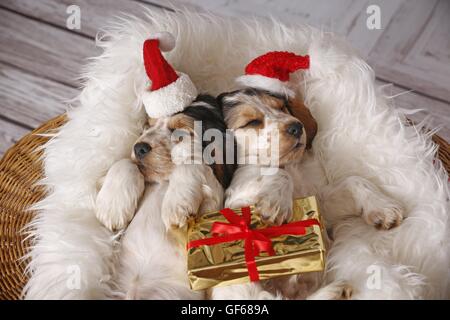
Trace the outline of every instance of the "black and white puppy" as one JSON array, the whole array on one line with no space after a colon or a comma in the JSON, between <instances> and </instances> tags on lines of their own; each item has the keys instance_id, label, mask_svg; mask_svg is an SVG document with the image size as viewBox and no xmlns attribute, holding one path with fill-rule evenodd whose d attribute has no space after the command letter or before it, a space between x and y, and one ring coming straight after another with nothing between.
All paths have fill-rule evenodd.
<instances>
[{"instance_id":1,"label":"black and white puppy","mask_svg":"<svg viewBox=\"0 0 450 320\"><path fill-rule=\"evenodd\" d=\"M173 239L168 231L172 226L183 227L190 216L213 210L220 210L223 206L223 191L231 179L233 166L224 164L224 158L217 161L219 157L226 156L217 151L210 163L204 163L203 152L211 143L202 139L206 131L213 130L217 139L225 139L225 128L221 110L212 96L201 95L183 111L168 117L156 119L149 119L149 126L137 140L130 160L119 161L109 170L97 199L97 217L111 229L123 229L131 221L122 237L117 272L115 281L120 297L131 299L204 299L204 292L190 290L187 277L185 250Z\"/></svg>"}]
</instances>

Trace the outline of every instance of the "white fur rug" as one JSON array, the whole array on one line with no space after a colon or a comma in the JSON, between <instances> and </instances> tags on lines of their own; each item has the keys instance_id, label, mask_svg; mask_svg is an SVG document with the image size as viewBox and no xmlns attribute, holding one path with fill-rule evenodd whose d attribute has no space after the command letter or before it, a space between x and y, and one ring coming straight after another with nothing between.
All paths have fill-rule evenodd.
<instances>
[{"instance_id":1,"label":"white fur rug","mask_svg":"<svg viewBox=\"0 0 450 320\"><path fill-rule=\"evenodd\" d=\"M38 212L31 226L35 244L30 254L32 260L28 268L31 278L24 292L26 298L57 299L84 299L105 297L110 290L108 280L112 271L111 260L116 237L97 222L93 211L98 179L118 160L129 156L132 144L140 133L145 116L138 94L146 82L142 54L142 42L154 32L170 31L177 37L177 46L167 57L178 70L189 74L199 89L214 94L231 89L234 78L242 74L245 65L256 56L271 50L285 50L311 55L311 66L300 86L309 107L319 123L319 132L313 146L331 181L350 175L359 175L369 179L390 195L402 202L407 209L407 217L401 226L390 231L378 231L357 218L343 222L337 229L336 243L330 253L329 276L348 280L355 288L354 299L449 298L449 192L446 174L437 160L433 165L436 148L428 135L418 133L418 128L405 126L402 112L391 107L388 99L375 87L373 71L347 45L330 34L323 33L304 25L286 26L276 21L246 21L222 18L208 14L188 13L149 13L145 20L128 18L114 23L98 42L105 52L86 67L85 86L73 108L68 113L69 121L46 146L44 158L46 178L41 182L48 187L48 196L37 205Z\"/></svg>"}]
</instances>

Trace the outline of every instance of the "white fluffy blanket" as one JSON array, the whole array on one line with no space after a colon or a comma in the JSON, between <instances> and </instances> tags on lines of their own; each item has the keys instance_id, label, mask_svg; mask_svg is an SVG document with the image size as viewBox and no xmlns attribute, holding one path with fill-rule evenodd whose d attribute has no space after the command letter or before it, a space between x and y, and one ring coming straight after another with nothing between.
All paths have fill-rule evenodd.
<instances>
[{"instance_id":1,"label":"white fluffy blanket","mask_svg":"<svg viewBox=\"0 0 450 320\"><path fill-rule=\"evenodd\" d=\"M419 133L418 127L405 127L403 112L392 107L382 91L375 87L373 71L355 52L334 36L303 25L288 26L276 21L227 19L212 15L186 12L176 13L148 13L144 20L128 18L116 21L97 42L104 52L86 67L85 86L73 108L68 113L69 121L45 147L45 178L42 182L47 186L48 195L37 207L37 214L31 226L35 243L30 254L32 259L28 269L31 278L24 291L25 298L60 299L104 298L110 290L108 280L113 269L111 264L116 236L105 229L96 219L93 211L98 181L115 161L129 156L132 144L140 132L145 116L139 94L146 82L142 58L142 42L154 32L169 31L177 37L177 47L166 56L177 69L188 74L201 91L217 94L232 87L234 78L242 74L245 65L256 56L271 50L286 50L311 55L311 66L299 86L319 125L319 132L313 146L330 182L349 175L362 176L372 181L388 194L402 202L407 210L407 217L399 227L389 231L379 231L367 225L359 218L345 221L337 228L336 241L331 251L328 266L331 277L346 279L355 287L354 299L449 298L449 193L446 174L439 161L434 162L436 149L428 134Z\"/></svg>"}]
</instances>

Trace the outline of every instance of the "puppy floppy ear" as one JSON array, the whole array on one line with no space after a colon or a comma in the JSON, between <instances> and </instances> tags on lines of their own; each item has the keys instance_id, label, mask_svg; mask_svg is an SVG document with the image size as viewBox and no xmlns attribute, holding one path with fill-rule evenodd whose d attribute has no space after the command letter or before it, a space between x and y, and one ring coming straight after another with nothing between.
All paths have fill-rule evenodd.
<instances>
[{"instance_id":1,"label":"puppy floppy ear","mask_svg":"<svg viewBox=\"0 0 450 320\"><path fill-rule=\"evenodd\" d=\"M307 137L307 144L305 148L310 149L312 145L312 142L317 132L318 128L317 122L312 115L310 111L304 104L301 99L297 98L289 99L290 110L293 116L297 118L303 125L305 129Z\"/></svg>"}]
</instances>

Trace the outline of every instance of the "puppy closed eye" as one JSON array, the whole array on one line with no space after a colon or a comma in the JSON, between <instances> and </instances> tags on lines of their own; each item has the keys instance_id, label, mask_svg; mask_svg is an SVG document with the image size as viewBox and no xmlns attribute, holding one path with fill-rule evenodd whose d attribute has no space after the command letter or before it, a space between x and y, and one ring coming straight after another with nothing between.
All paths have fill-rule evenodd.
<instances>
[{"instance_id":1,"label":"puppy closed eye","mask_svg":"<svg viewBox=\"0 0 450 320\"><path fill-rule=\"evenodd\" d=\"M262 123L263 122L259 119L254 119L249 121L244 125L240 127L242 128L249 127L256 127L261 125Z\"/></svg>"},{"instance_id":2,"label":"puppy closed eye","mask_svg":"<svg viewBox=\"0 0 450 320\"><path fill-rule=\"evenodd\" d=\"M169 130L171 133L172 141L177 143L182 141L184 138L189 137L193 138L194 136L194 132L191 130L187 128L170 128Z\"/></svg>"}]
</instances>

